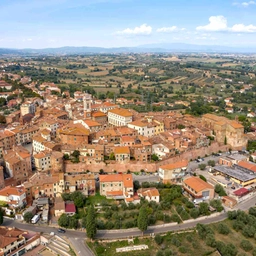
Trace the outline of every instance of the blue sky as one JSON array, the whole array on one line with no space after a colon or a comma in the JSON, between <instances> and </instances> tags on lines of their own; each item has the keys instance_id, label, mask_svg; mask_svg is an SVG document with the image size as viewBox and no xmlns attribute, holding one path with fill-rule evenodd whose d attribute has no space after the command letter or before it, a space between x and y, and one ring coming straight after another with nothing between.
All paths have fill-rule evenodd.
<instances>
[{"instance_id":1,"label":"blue sky","mask_svg":"<svg viewBox=\"0 0 256 256\"><path fill-rule=\"evenodd\" d=\"M145 44L172 43L185 43L209 45L252 46L256 44L256 1L243 0L139 0L0 0L0 47L17 48L39 48L69 46L94 46L109 47L136 46Z\"/></svg>"}]
</instances>

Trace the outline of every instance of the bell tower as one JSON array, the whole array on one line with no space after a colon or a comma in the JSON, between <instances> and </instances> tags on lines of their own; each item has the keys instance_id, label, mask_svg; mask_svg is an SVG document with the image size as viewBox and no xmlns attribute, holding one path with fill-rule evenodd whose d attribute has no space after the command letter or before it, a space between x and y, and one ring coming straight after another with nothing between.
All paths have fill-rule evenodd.
<instances>
[{"instance_id":1,"label":"bell tower","mask_svg":"<svg viewBox=\"0 0 256 256\"><path fill-rule=\"evenodd\" d=\"M84 117L89 119L91 118L91 114L92 98L91 94L85 93L83 97L84 111Z\"/></svg>"}]
</instances>

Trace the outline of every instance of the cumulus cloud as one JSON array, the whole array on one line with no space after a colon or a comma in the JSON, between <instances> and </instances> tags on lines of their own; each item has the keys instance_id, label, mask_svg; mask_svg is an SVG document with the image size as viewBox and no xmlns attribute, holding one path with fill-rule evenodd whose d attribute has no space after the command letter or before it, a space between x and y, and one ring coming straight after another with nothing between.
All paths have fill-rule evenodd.
<instances>
[{"instance_id":1,"label":"cumulus cloud","mask_svg":"<svg viewBox=\"0 0 256 256\"><path fill-rule=\"evenodd\" d=\"M244 7L247 7L251 5L255 5L256 3L255 1L250 1L246 2L238 3L240 2L234 2L233 5Z\"/></svg>"},{"instance_id":2,"label":"cumulus cloud","mask_svg":"<svg viewBox=\"0 0 256 256\"><path fill-rule=\"evenodd\" d=\"M152 32L152 27L146 24L142 24L141 26L133 28L134 29L130 28L127 28L121 31L118 31L114 34L119 35L150 35Z\"/></svg>"},{"instance_id":3,"label":"cumulus cloud","mask_svg":"<svg viewBox=\"0 0 256 256\"><path fill-rule=\"evenodd\" d=\"M211 16L209 19L209 24L208 24L204 26L198 26L196 29L196 30L201 31L209 31L216 32L221 31L241 33L252 33L256 32L256 26L252 25L253 24L248 25L240 24L236 24L231 27L228 27L227 20L224 16Z\"/></svg>"},{"instance_id":4,"label":"cumulus cloud","mask_svg":"<svg viewBox=\"0 0 256 256\"><path fill-rule=\"evenodd\" d=\"M211 16L209 19L209 24L208 24L204 26L198 26L196 29L196 30L201 31L226 31L227 29L227 19L223 16Z\"/></svg>"}]
</instances>

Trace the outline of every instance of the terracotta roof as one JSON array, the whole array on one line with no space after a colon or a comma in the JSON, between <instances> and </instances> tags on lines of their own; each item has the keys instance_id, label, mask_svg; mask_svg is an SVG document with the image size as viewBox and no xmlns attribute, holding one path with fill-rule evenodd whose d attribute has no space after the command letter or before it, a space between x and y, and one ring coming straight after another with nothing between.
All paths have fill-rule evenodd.
<instances>
[{"instance_id":1,"label":"terracotta roof","mask_svg":"<svg viewBox=\"0 0 256 256\"><path fill-rule=\"evenodd\" d=\"M25 232L14 227L15 228L5 227L1 226L0 229L0 248L3 248L7 246L13 242L14 242L18 240L20 235L24 234Z\"/></svg>"},{"instance_id":2,"label":"terracotta roof","mask_svg":"<svg viewBox=\"0 0 256 256\"><path fill-rule=\"evenodd\" d=\"M96 111L98 112L93 112L92 115L92 117L101 117L108 116L106 114L100 111Z\"/></svg>"},{"instance_id":3,"label":"terracotta roof","mask_svg":"<svg viewBox=\"0 0 256 256\"><path fill-rule=\"evenodd\" d=\"M25 193L25 188L23 186L15 187L9 186L7 187L6 187L1 190L0 191L0 195L2 196L6 196L13 195L20 196Z\"/></svg>"},{"instance_id":4,"label":"terracotta roof","mask_svg":"<svg viewBox=\"0 0 256 256\"><path fill-rule=\"evenodd\" d=\"M214 187L208 183L197 177L191 177L183 181L185 184L197 192L204 191L202 190L209 189L214 189Z\"/></svg>"},{"instance_id":5,"label":"terracotta roof","mask_svg":"<svg viewBox=\"0 0 256 256\"><path fill-rule=\"evenodd\" d=\"M250 170L256 172L256 164L252 163L253 162L244 161L240 161L239 160L238 165L242 167Z\"/></svg>"},{"instance_id":6,"label":"terracotta roof","mask_svg":"<svg viewBox=\"0 0 256 256\"><path fill-rule=\"evenodd\" d=\"M117 154L130 154L130 150L128 146L122 146L118 147L115 147L114 149L114 153Z\"/></svg>"},{"instance_id":7,"label":"terracotta roof","mask_svg":"<svg viewBox=\"0 0 256 256\"><path fill-rule=\"evenodd\" d=\"M148 122L144 122L140 120L136 120L138 121L134 121L128 124L131 125L141 127L146 127L148 124Z\"/></svg>"},{"instance_id":8,"label":"terracotta roof","mask_svg":"<svg viewBox=\"0 0 256 256\"><path fill-rule=\"evenodd\" d=\"M133 179L131 174L112 174L108 175L101 175L99 176L100 182L123 182L125 188L126 187L133 187Z\"/></svg>"},{"instance_id":9,"label":"terracotta roof","mask_svg":"<svg viewBox=\"0 0 256 256\"><path fill-rule=\"evenodd\" d=\"M65 210L65 203L62 198L63 197L56 197L55 200L54 206L55 210Z\"/></svg>"},{"instance_id":10,"label":"terracotta roof","mask_svg":"<svg viewBox=\"0 0 256 256\"><path fill-rule=\"evenodd\" d=\"M121 195L122 196L123 195L123 191L107 191L106 193L107 195L116 196L120 196Z\"/></svg>"},{"instance_id":11,"label":"terracotta roof","mask_svg":"<svg viewBox=\"0 0 256 256\"><path fill-rule=\"evenodd\" d=\"M93 127L102 126L101 124L95 121L91 120L87 119L89 120L84 120L84 124L85 122L89 127Z\"/></svg>"},{"instance_id":12,"label":"terracotta roof","mask_svg":"<svg viewBox=\"0 0 256 256\"><path fill-rule=\"evenodd\" d=\"M188 166L188 162L187 160L184 160L174 163L161 166L159 167L162 169L169 170L173 170L179 168L184 168Z\"/></svg>"},{"instance_id":13,"label":"terracotta roof","mask_svg":"<svg viewBox=\"0 0 256 256\"><path fill-rule=\"evenodd\" d=\"M142 194L141 195L146 197L146 196L150 197L150 198L154 196L155 197L160 196L159 191L155 188L140 188L137 192L138 194Z\"/></svg>"},{"instance_id":14,"label":"terracotta roof","mask_svg":"<svg viewBox=\"0 0 256 256\"><path fill-rule=\"evenodd\" d=\"M245 127L241 124L235 121L231 121L230 124L233 128L237 129L239 128L243 128Z\"/></svg>"},{"instance_id":15,"label":"terracotta roof","mask_svg":"<svg viewBox=\"0 0 256 256\"><path fill-rule=\"evenodd\" d=\"M128 110L126 109L116 108L111 110L110 110L107 112L113 113L120 116L129 117L134 115Z\"/></svg>"}]
</instances>

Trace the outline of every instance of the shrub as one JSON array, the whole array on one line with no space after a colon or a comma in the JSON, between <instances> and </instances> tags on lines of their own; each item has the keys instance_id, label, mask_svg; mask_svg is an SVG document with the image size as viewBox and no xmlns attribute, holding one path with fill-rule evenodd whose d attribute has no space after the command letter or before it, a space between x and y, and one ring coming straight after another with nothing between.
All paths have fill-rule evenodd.
<instances>
[{"instance_id":1,"label":"shrub","mask_svg":"<svg viewBox=\"0 0 256 256\"><path fill-rule=\"evenodd\" d=\"M158 234L157 234L154 239L155 241L158 245L162 244L164 239L163 236L162 236Z\"/></svg>"},{"instance_id":2,"label":"shrub","mask_svg":"<svg viewBox=\"0 0 256 256\"><path fill-rule=\"evenodd\" d=\"M164 256L163 252L162 251L158 251L156 255L157 256Z\"/></svg>"},{"instance_id":3,"label":"shrub","mask_svg":"<svg viewBox=\"0 0 256 256\"><path fill-rule=\"evenodd\" d=\"M181 219L180 218L177 214L173 214L171 217L171 220L174 222L181 223ZM168 216L168 215L167 214L167 216Z\"/></svg>"},{"instance_id":4,"label":"shrub","mask_svg":"<svg viewBox=\"0 0 256 256\"><path fill-rule=\"evenodd\" d=\"M209 215L209 207L208 203L204 202L203 202L199 204L199 211L201 215Z\"/></svg>"},{"instance_id":5,"label":"shrub","mask_svg":"<svg viewBox=\"0 0 256 256\"><path fill-rule=\"evenodd\" d=\"M249 214L255 216L256 218L256 207L251 207L249 210Z\"/></svg>"},{"instance_id":6,"label":"shrub","mask_svg":"<svg viewBox=\"0 0 256 256\"><path fill-rule=\"evenodd\" d=\"M177 247L181 246L181 244L180 240L176 237L172 237L171 242L171 243Z\"/></svg>"},{"instance_id":7,"label":"shrub","mask_svg":"<svg viewBox=\"0 0 256 256\"><path fill-rule=\"evenodd\" d=\"M201 169L199 170L205 170L206 166L206 164L200 164L197 166Z\"/></svg>"},{"instance_id":8,"label":"shrub","mask_svg":"<svg viewBox=\"0 0 256 256\"><path fill-rule=\"evenodd\" d=\"M193 236L189 234L189 235L186 236L186 240L191 243L193 240Z\"/></svg>"},{"instance_id":9,"label":"shrub","mask_svg":"<svg viewBox=\"0 0 256 256\"><path fill-rule=\"evenodd\" d=\"M203 175L199 175L199 178L206 182L207 182L207 180Z\"/></svg>"},{"instance_id":10,"label":"shrub","mask_svg":"<svg viewBox=\"0 0 256 256\"><path fill-rule=\"evenodd\" d=\"M252 250L253 248L253 247L250 241L246 240L242 240L240 244L240 246L243 250L247 252Z\"/></svg>"},{"instance_id":11,"label":"shrub","mask_svg":"<svg viewBox=\"0 0 256 256\"><path fill-rule=\"evenodd\" d=\"M182 219L183 220L188 220L190 216L189 215L184 209L180 214L180 216Z\"/></svg>"},{"instance_id":12,"label":"shrub","mask_svg":"<svg viewBox=\"0 0 256 256\"><path fill-rule=\"evenodd\" d=\"M179 249L180 252L183 253L187 253L188 249L184 246L180 246Z\"/></svg>"},{"instance_id":13,"label":"shrub","mask_svg":"<svg viewBox=\"0 0 256 256\"><path fill-rule=\"evenodd\" d=\"M256 232L255 228L256 227L247 225L245 226L244 227L242 233L245 237L254 237L254 235Z\"/></svg>"},{"instance_id":14,"label":"shrub","mask_svg":"<svg viewBox=\"0 0 256 256\"><path fill-rule=\"evenodd\" d=\"M217 228L219 233L224 235L228 235L230 233L230 229L229 228L226 224L221 223L217 226L219 227Z\"/></svg>"},{"instance_id":15,"label":"shrub","mask_svg":"<svg viewBox=\"0 0 256 256\"><path fill-rule=\"evenodd\" d=\"M235 211L228 211L228 219L232 220L237 218L237 212Z\"/></svg>"},{"instance_id":16,"label":"shrub","mask_svg":"<svg viewBox=\"0 0 256 256\"><path fill-rule=\"evenodd\" d=\"M226 196L227 195L224 189L220 184L216 184L215 187L215 191L218 195L219 193L219 196Z\"/></svg>"},{"instance_id":17,"label":"shrub","mask_svg":"<svg viewBox=\"0 0 256 256\"><path fill-rule=\"evenodd\" d=\"M206 237L206 241L205 239L206 245L207 245L213 248L217 247L216 246L216 241L214 235L210 234L209 233Z\"/></svg>"},{"instance_id":18,"label":"shrub","mask_svg":"<svg viewBox=\"0 0 256 256\"><path fill-rule=\"evenodd\" d=\"M170 249L166 249L164 252L164 256L172 256L173 254L173 253Z\"/></svg>"},{"instance_id":19,"label":"shrub","mask_svg":"<svg viewBox=\"0 0 256 256\"><path fill-rule=\"evenodd\" d=\"M194 208L190 210L190 216L195 219L198 218L199 214L199 209L198 208Z\"/></svg>"}]
</instances>

